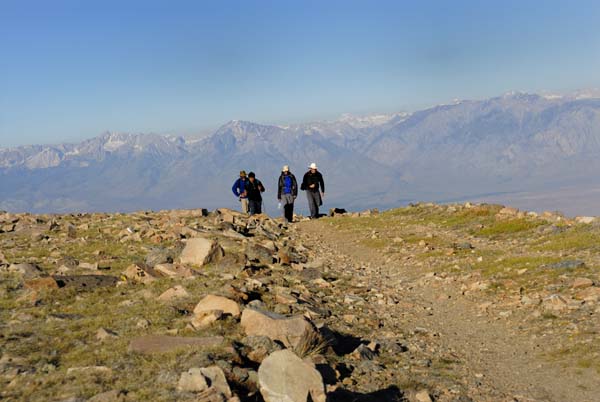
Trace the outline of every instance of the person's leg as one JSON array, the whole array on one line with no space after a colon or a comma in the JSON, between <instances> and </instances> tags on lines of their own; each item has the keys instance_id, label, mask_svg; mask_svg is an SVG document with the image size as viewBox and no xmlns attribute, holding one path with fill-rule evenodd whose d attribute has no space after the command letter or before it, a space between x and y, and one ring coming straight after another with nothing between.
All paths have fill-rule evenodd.
<instances>
[{"instance_id":1,"label":"person's leg","mask_svg":"<svg viewBox=\"0 0 600 402\"><path fill-rule=\"evenodd\" d=\"M315 193L311 191L307 191L307 196L309 207L310 213L310 217L313 218L317 216L318 210L315 208L317 207L315 197Z\"/></svg>"},{"instance_id":2,"label":"person's leg","mask_svg":"<svg viewBox=\"0 0 600 402\"><path fill-rule=\"evenodd\" d=\"M257 214L261 214L262 212L262 201L254 201L255 203L255 213Z\"/></svg>"},{"instance_id":3,"label":"person's leg","mask_svg":"<svg viewBox=\"0 0 600 402\"><path fill-rule=\"evenodd\" d=\"M283 205L285 206L283 207L284 211L284 217L286 221L291 222L292 222L293 218L293 203L289 203L289 202Z\"/></svg>"},{"instance_id":4,"label":"person's leg","mask_svg":"<svg viewBox=\"0 0 600 402\"><path fill-rule=\"evenodd\" d=\"M241 205L242 213L247 214L248 214L249 210L249 203L247 198L241 198L240 201L241 201Z\"/></svg>"},{"instance_id":5,"label":"person's leg","mask_svg":"<svg viewBox=\"0 0 600 402\"><path fill-rule=\"evenodd\" d=\"M256 206L255 201L251 200L248 200L249 213L250 215L254 215L256 213L255 204Z\"/></svg>"}]
</instances>

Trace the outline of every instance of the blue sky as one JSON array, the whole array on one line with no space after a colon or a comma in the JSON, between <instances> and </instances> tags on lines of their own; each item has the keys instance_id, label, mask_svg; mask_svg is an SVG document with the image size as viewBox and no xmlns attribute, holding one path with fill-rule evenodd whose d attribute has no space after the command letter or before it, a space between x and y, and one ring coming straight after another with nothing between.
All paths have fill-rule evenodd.
<instances>
[{"instance_id":1,"label":"blue sky","mask_svg":"<svg viewBox=\"0 0 600 402\"><path fill-rule=\"evenodd\" d=\"M23 144L74 141L92 137L104 131L145 132L185 134L215 128L233 118L269 123L281 123L333 118L342 113L364 113L412 110L458 98L486 98L511 90L538 91L567 91L600 85L600 2L596 1L367 1L300 1L284 0L262 1L126 1L0 0L0 147Z\"/></svg>"}]
</instances>

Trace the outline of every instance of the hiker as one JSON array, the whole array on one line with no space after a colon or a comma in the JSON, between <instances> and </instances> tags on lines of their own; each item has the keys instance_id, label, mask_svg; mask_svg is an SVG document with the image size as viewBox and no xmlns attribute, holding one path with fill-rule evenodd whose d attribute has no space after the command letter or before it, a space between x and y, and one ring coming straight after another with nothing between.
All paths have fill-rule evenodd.
<instances>
[{"instance_id":1,"label":"hiker","mask_svg":"<svg viewBox=\"0 0 600 402\"><path fill-rule=\"evenodd\" d=\"M241 170L239 174L239 178L235 181L233 185L232 190L234 194L238 198L241 203L241 209L244 214L248 214L249 210L248 199L246 190L248 181L245 170Z\"/></svg>"},{"instance_id":2,"label":"hiker","mask_svg":"<svg viewBox=\"0 0 600 402\"><path fill-rule=\"evenodd\" d=\"M294 202L297 196L297 191L298 191L296 178L289 170L289 166L285 165L282 169L282 172L279 178L278 185L278 193L277 197L280 204L283 204L283 211L285 220L291 223L293 220L293 214Z\"/></svg>"},{"instance_id":3,"label":"hiker","mask_svg":"<svg viewBox=\"0 0 600 402\"><path fill-rule=\"evenodd\" d=\"M249 211L250 215L258 214L262 214L262 197L261 193L265 191L264 187L260 180L256 179L254 171L248 174L248 181L246 189L247 193Z\"/></svg>"},{"instance_id":4,"label":"hiker","mask_svg":"<svg viewBox=\"0 0 600 402\"><path fill-rule=\"evenodd\" d=\"M325 195L324 182L322 174L318 171L316 163L312 163L309 167L309 171L305 173L301 186L301 190L306 191L310 212L310 218L315 219L319 217L319 208L322 204L322 199Z\"/></svg>"}]
</instances>

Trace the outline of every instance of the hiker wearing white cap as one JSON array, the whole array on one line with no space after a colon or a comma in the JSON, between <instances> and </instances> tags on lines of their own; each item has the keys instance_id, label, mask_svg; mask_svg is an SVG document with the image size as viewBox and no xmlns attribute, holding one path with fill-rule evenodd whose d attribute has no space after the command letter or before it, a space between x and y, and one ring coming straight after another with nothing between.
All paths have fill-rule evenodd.
<instances>
[{"instance_id":1,"label":"hiker wearing white cap","mask_svg":"<svg viewBox=\"0 0 600 402\"><path fill-rule=\"evenodd\" d=\"M305 173L301 186L301 190L306 191L311 217L309 218L314 219L319 217L319 208L322 204L322 199L325 194L324 182L322 174L318 170L316 163L312 162L309 167L309 171Z\"/></svg>"},{"instance_id":2,"label":"hiker wearing white cap","mask_svg":"<svg viewBox=\"0 0 600 402\"><path fill-rule=\"evenodd\" d=\"M279 202L283 204L284 213L284 217L287 222L293 222L293 214L294 202L297 196L297 191L298 191L296 178L289 170L289 166L285 165L282 169L282 172L279 178L278 185L278 193L277 197Z\"/></svg>"}]
</instances>

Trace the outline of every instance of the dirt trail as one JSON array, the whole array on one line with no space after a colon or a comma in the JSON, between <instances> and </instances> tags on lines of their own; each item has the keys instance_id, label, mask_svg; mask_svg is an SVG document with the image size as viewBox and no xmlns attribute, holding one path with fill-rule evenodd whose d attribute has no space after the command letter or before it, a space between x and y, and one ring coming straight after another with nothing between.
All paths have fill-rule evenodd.
<instances>
[{"instance_id":1,"label":"dirt trail","mask_svg":"<svg viewBox=\"0 0 600 402\"><path fill-rule=\"evenodd\" d=\"M325 220L303 222L298 225L298 234L306 245L330 262L330 270L340 270L339 274L349 274L379 293L396 295L397 304L383 304L376 309L383 330L408 332L415 339L426 340L422 351L431 356L445 355L451 367L450 374L440 375L435 367L411 366L410 370L420 375L428 385L446 387L459 389L473 400L508 401L600 401L600 385L596 372L564 367L543 356L555 346L556 340L539 332L539 323L534 324L529 312L513 308L507 303L500 315L486 313L485 307L496 300L486 299L484 295L464 297L460 282L452 278L433 276L415 268L412 260L390 259L378 251L361 244L356 234L337 230Z\"/></svg>"}]
</instances>

